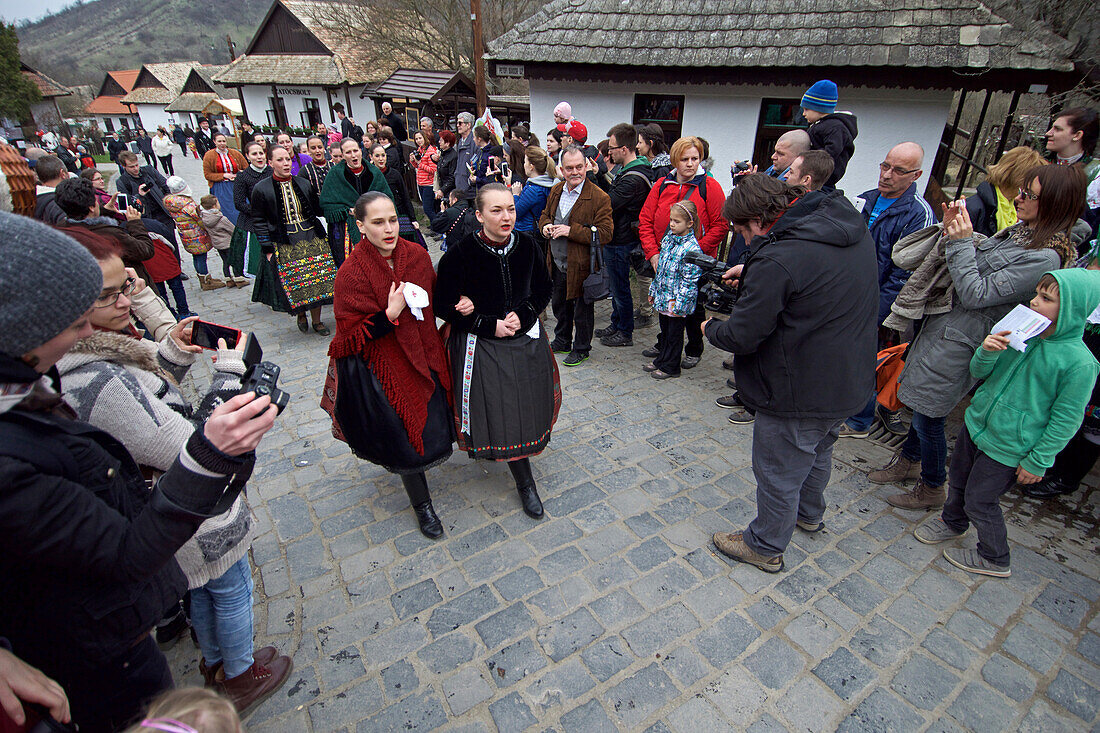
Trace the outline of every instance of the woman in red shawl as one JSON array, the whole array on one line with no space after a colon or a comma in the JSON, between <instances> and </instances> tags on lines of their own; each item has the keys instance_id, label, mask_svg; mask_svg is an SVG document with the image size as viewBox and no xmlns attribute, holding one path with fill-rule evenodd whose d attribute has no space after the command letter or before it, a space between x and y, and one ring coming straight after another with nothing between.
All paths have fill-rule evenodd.
<instances>
[{"instance_id":1,"label":"woman in red shawl","mask_svg":"<svg viewBox=\"0 0 1100 733\"><path fill-rule=\"evenodd\" d=\"M364 240L374 246L357 246L339 269L335 283L334 308L338 331L330 346L330 375L322 404L334 417L334 434L348 443L355 455L401 476L423 534L434 539L443 535L442 525L432 506L424 471L445 461L452 452L454 423L450 406L451 381L443 343L435 326L435 316L428 299L435 286L435 274L426 249L399 237L399 220L392 200L382 192L366 192L354 203L355 220Z\"/></svg>"}]
</instances>

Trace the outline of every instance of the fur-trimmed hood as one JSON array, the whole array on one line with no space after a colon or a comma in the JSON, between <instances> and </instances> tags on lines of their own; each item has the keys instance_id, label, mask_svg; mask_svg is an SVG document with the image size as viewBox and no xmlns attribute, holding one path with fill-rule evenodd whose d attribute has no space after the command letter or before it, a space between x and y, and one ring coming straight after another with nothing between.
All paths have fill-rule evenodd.
<instances>
[{"instance_id":1,"label":"fur-trimmed hood","mask_svg":"<svg viewBox=\"0 0 1100 733\"><path fill-rule=\"evenodd\" d=\"M88 364L101 361L111 362L120 366L138 369L155 374L171 384L179 386L176 379L166 370L161 367L157 360L158 346L154 342L142 339L137 339L120 333L109 331L97 331L88 337L78 340L70 350L57 364L59 372L63 375Z\"/></svg>"}]
</instances>

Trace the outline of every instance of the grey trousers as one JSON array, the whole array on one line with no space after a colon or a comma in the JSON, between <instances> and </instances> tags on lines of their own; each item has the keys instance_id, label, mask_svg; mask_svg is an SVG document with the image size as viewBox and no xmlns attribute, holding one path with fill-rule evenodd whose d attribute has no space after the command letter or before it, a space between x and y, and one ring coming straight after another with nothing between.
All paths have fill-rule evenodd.
<instances>
[{"instance_id":1,"label":"grey trousers","mask_svg":"<svg viewBox=\"0 0 1100 733\"><path fill-rule=\"evenodd\" d=\"M832 450L843 420L830 418L783 418L757 412L754 423L752 457L753 470L757 485L757 516L744 531L743 540L756 553L773 557L783 553L790 541L798 519L813 523L821 522L825 509L824 490L830 479Z\"/></svg>"}]
</instances>

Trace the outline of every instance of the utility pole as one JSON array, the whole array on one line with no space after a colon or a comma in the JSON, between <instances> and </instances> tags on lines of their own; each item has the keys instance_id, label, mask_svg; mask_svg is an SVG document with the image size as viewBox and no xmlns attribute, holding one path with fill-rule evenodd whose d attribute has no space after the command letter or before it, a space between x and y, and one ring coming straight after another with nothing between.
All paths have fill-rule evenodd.
<instances>
[{"instance_id":1,"label":"utility pole","mask_svg":"<svg viewBox=\"0 0 1100 733\"><path fill-rule=\"evenodd\" d=\"M487 95L482 32L482 25L480 11L480 0L470 0L473 41L473 48L476 91L476 101L479 115L484 112L488 105Z\"/></svg>"}]
</instances>

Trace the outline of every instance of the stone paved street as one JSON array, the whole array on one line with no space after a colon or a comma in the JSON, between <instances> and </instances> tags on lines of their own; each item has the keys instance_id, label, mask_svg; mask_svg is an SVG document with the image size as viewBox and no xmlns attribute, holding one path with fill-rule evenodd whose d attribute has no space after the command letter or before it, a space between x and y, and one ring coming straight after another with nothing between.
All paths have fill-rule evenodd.
<instances>
[{"instance_id":1,"label":"stone paved street","mask_svg":"<svg viewBox=\"0 0 1100 733\"><path fill-rule=\"evenodd\" d=\"M256 332L269 359L280 364L291 404L264 442L248 494L259 529L252 548L257 646L272 643L295 658L293 678L245 721L250 731L551 730L564 732L774 730L1078 731L1100 727L1100 561L1096 548L1100 493L1095 487L1046 506L1011 492L1005 499L1013 555L1010 579L981 579L954 568L910 533L923 514L893 509L883 499L896 489L867 483L867 468L888 459L889 449L864 441L843 441L836 451L823 533L796 532L782 573L772 575L724 560L708 542L712 531L740 529L754 515L755 489L750 463L751 427L732 427L712 400L725 391L722 353L709 348L700 367L659 383L641 372L641 352L657 335L652 327L636 334L634 348L595 348L590 362L562 371L563 407L549 448L532 462L548 515L537 523L523 514L506 467L455 456L428 476L447 537L434 543L421 536L398 478L356 458L331 436L329 420L319 406L328 339L298 333L291 318L250 302L250 292L227 288L202 294L194 277L187 285L193 309L208 319ZM169 653L179 683L199 684L197 650L185 641ZM176 159L197 197L206 192L197 161ZM607 324L607 305L597 308L597 326Z\"/></svg>"}]
</instances>

